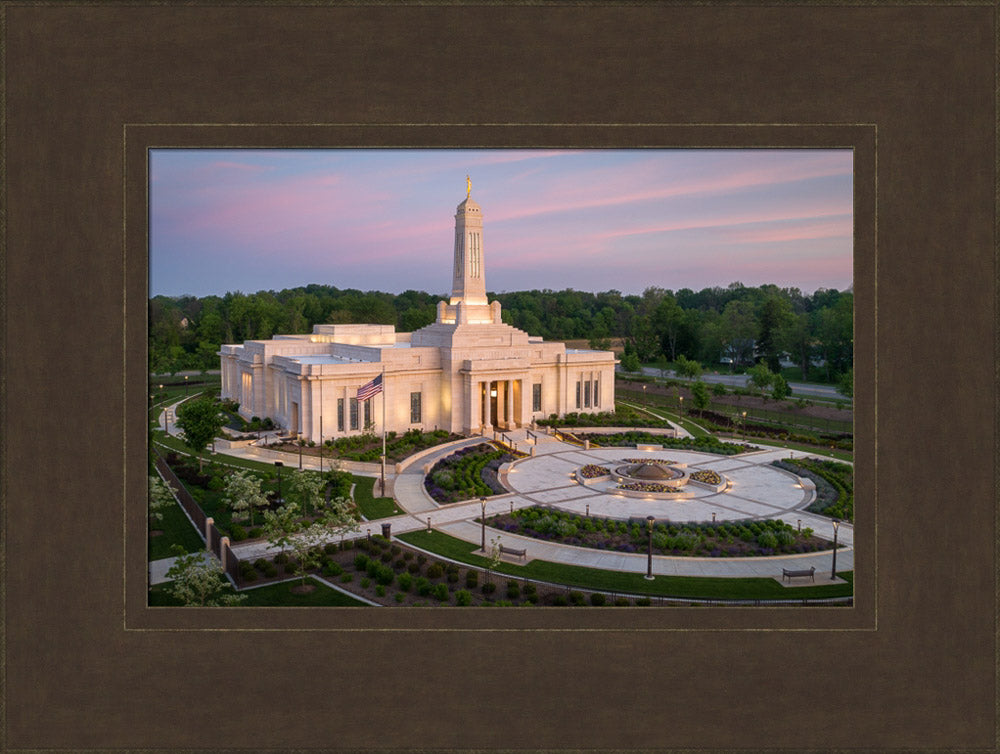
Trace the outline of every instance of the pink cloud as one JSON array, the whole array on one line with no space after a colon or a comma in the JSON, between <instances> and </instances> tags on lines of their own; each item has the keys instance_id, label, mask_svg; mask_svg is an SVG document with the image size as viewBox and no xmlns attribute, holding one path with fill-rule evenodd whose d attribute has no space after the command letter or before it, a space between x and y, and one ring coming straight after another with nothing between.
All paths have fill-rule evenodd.
<instances>
[{"instance_id":1,"label":"pink cloud","mask_svg":"<svg viewBox=\"0 0 1000 754\"><path fill-rule=\"evenodd\" d=\"M842 237L851 237L853 233L853 222L852 217L848 216L827 222L810 223L791 227L779 227L740 231L725 234L725 240L734 243L772 243Z\"/></svg>"}]
</instances>

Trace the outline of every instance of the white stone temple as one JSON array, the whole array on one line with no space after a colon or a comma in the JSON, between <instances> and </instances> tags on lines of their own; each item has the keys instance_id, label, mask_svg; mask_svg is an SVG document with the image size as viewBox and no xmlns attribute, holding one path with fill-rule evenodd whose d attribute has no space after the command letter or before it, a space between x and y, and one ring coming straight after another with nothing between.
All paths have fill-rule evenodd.
<instances>
[{"instance_id":1,"label":"white stone temple","mask_svg":"<svg viewBox=\"0 0 1000 754\"><path fill-rule=\"evenodd\" d=\"M482 208L468 196L456 209L452 292L448 303L439 302L436 322L412 333L396 333L393 326L365 324L316 324L311 334L283 335L221 347L222 397L238 401L242 417L270 417L278 426L316 442L371 431L381 433L384 404L386 430L401 433L415 428L425 432L437 428L468 435L519 427L556 413L614 411L614 353L605 351L567 349L562 342L547 342L501 322L501 303L486 298ZM358 388L383 374L383 392L366 401L357 401Z\"/></svg>"}]
</instances>

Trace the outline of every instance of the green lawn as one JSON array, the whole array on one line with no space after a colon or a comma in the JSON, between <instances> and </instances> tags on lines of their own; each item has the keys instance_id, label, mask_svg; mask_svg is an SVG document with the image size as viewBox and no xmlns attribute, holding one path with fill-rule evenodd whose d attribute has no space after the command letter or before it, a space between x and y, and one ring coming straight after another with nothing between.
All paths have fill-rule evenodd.
<instances>
[{"instance_id":1,"label":"green lawn","mask_svg":"<svg viewBox=\"0 0 1000 754\"><path fill-rule=\"evenodd\" d=\"M354 475L355 486L354 497L362 514L366 519L371 520L402 514L402 510L398 508L392 498L387 497L373 498L373 491L375 478Z\"/></svg>"},{"instance_id":2,"label":"green lawn","mask_svg":"<svg viewBox=\"0 0 1000 754\"><path fill-rule=\"evenodd\" d=\"M291 592L291 587L299 584L301 580L285 582L243 591L247 599L237 606L242 607L316 607L329 606L342 607L367 606L367 604L328 587L314 579L310 579L318 588L307 594L299 595ZM149 606L180 606L167 590L167 584L158 584L149 589Z\"/></svg>"},{"instance_id":3,"label":"green lawn","mask_svg":"<svg viewBox=\"0 0 1000 754\"><path fill-rule=\"evenodd\" d=\"M642 574L608 571L542 561L533 561L523 566L501 563L497 570L507 574L560 584L615 592L697 599L769 600L780 599L831 598L853 595L853 572L838 572L847 584L787 589L770 578L722 578L658 576L652 581L647 581ZM487 565L487 559L471 553L479 547L438 531L420 531L400 535L396 538L423 549L462 562L482 567Z\"/></svg>"},{"instance_id":4,"label":"green lawn","mask_svg":"<svg viewBox=\"0 0 1000 754\"><path fill-rule=\"evenodd\" d=\"M174 556L170 548L175 544L180 544L187 553L197 552L205 546L195 529L179 505L175 503L164 511L162 521L158 523L151 522L151 527L163 531L161 535L149 539L149 560L156 560Z\"/></svg>"}]
</instances>

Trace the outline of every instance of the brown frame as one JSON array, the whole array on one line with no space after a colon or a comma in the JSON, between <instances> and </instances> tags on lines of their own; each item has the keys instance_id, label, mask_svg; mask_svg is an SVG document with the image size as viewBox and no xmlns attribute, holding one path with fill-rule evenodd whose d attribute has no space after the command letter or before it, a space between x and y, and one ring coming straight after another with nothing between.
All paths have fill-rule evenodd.
<instances>
[{"instance_id":1,"label":"brown frame","mask_svg":"<svg viewBox=\"0 0 1000 754\"><path fill-rule=\"evenodd\" d=\"M3 444L4 748L266 749L558 748L637 749L996 748L996 519L987 505L996 496L995 4L871 6L607 5L276 6L10 3L3 5L5 250ZM565 146L774 146L852 146L858 158L856 351L876 357L858 365L858 417L859 496L870 491L870 529L875 532L853 609L589 611L545 613L398 610L372 624L372 610L227 611L144 609L134 509L124 502L144 498L145 308L144 223L131 223L146 146L174 142L180 133L192 143L216 146L278 145ZM958 366L963 389L945 390ZM334 628L316 631L317 613Z\"/></svg>"}]
</instances>

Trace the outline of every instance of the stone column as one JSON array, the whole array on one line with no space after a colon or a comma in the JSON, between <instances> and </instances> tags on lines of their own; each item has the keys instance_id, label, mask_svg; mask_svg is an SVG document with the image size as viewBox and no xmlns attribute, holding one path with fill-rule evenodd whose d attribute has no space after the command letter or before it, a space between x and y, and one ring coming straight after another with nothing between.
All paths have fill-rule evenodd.
<instances>
[{"instance_id":1,"label":"stone column","mask_svg":"<svg viewBox=\"0 0 1000 754\"><path fill-rule=\"evenodd\" d=\"M210 546L211 539L210 532L211 527L214 522L214 518L210 517L207 517L204 525L205 529L204 533L205 535L206 549L211 549Z\"/></svg>"},{"instance_id":2,"label":"stone column","mask_svg":"<svg viewBox=\"0 0 1000 754\"><path fill-rule=\"evenodd\" d=\"M222 567L223 571L225 571L227 566L226 559L226 549L230 542L229 537L223 536L220 541L220 560Z\"/></svg>"},{"instance_id":3,"label":"stone column","mask_svg":"<svg viewBox=\"0 0 1000 754\"><path fill-rule=\"evenodd\" d=\"M508 429L514 429L515 425L514 402L514 380L509 380L505 382L505 386L507 413L507 425Z\"/></svg>"}]
</instances>

